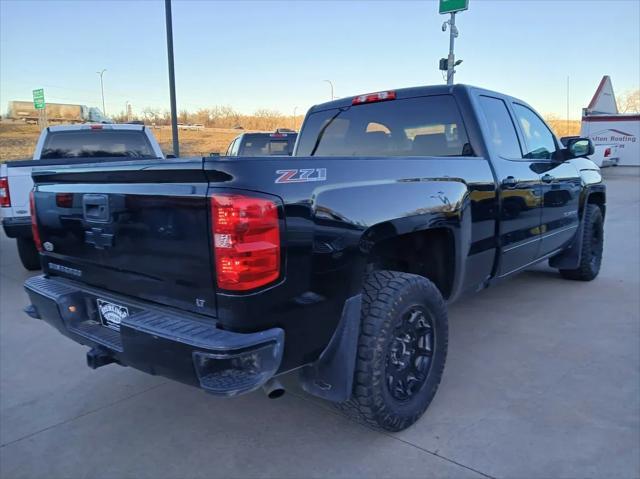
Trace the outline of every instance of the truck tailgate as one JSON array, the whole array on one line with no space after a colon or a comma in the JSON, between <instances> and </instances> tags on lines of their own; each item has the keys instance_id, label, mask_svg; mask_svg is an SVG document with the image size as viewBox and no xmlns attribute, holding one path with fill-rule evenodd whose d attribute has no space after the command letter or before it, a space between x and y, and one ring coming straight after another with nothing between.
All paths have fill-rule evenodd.
<instances>
[{"instance_id":1,"label":"truck tailgate","mask_svg":"<svg viewBox=\"0 0 640 479\"><path fill-rule=\"evenodd\" d=\"M25 166L20 166L20 162L12 162L7 165L7 176L11 198L12 216L18 217L23 216L29 216L30 213L28 200L30 191L33 185L31 177L31 165Z\"/></svg>"},{"instance_id":2,"label":"truck tailgate","mask_svg":"<svg viewBox=\"0 0 640 479\"><path fill-rule=\"evenodd\" d=\"M34 194L39 232L43 248L45 273L60 276L111 291L204 314L215 315L215 296L210 243L207 191L208 183L203 171L201 159L147 160L67 167L59 166L34 171L36 190Z\"/></svg>"}]
</instances>

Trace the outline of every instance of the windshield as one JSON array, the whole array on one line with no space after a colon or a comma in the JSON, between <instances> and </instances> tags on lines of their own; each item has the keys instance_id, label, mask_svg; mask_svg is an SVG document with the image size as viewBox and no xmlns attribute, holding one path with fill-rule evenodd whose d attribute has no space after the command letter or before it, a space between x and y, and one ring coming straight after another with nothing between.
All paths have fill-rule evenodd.
<instances>
[{"instance_id":1,"label":"windshield","mask_svg":"<svg viewBox=\"0 0 640 479\"><path fill-rule=\"evenodd\" d=\"M331 109L310 114L300 135L297 156L468 156L473 154L456 102L451 95L437 95L365 104L339 109Z\"/></svg>"},{"instance_id":2,"label":"windshield","mask_svg":"<svg viewBox=\"0 0 640 479\"><path fill-rule=\"evenodd\" d=\"M78 131L52 132L47 135L40 159L81 158L85 157L90 158L122 157L141 158L152 158L156 157L144 132L139 131L110 130L106 129L92 130L88 129Z\"/></svg>"}]
</instances>

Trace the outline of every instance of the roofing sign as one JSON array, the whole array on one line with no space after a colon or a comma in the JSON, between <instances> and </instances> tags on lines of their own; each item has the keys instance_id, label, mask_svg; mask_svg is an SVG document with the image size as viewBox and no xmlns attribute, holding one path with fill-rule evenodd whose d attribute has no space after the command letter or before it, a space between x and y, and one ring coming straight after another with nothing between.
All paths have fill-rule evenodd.
<instances>
[{"instance_id":1,"label":"roofing sign","mask_svg":"<svg viewBox=\"0 0 640 479\"><path fill-rule=\"evenodd\" d=\"M624 143L628 142L635 143L637 140L636 136L628 132L623 131L616 129L604 129L598 131L591 134L591 138L593 142L598 143L602 142L619 143Z\"/></svg>"}]
</instances>

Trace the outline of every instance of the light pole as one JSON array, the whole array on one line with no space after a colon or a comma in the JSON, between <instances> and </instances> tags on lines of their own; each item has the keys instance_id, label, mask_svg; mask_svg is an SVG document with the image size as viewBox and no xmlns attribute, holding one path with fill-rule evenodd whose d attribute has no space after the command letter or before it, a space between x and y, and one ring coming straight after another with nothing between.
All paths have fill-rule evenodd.
<instances>
[{"instance_id":1,"label":"light pole","mask_svg":"<svg viewBox=\"0 0 640 479\"><path fill-rule=\"evenodd\" d=\"M334 98L334 88L333 83L329 80L322 80L330 85L330 91L331 95L330 100L333 100Z\"/></svg>"},{"instance_id":2,"label":"light pole","mask_svg":"<svg viewBox=\"0 0 640 479\"><path fill-rule=\"evenodd\" d=\"M179 157L179 144L177 122L177 116L175 84L174 62L173 45L172 19L171 6L171 0L165 0L166 33L167 37L168 68L169 70L169 80L171 111L171 120L173 144L173 149L175 157Z\"/></svg>"},{"instance_id":3,"label":"light pole","mask_svg":"<svg viewBox=\"0 0 640 479\"><path fill-rule=\"evenodd\" d=\"M100 76L101 91L102 101L103 111L102 111L104 116L106 117L106 113L104 95L103 76L103 75L106 70L107 69L104 69L96 73Z\"/></svg>"},{"instance_id":4,"label":"light pole","mask_svg":"<svg viewBox=\"0 0 640 479\"><path fill-rule=\"evenodd\" d=\"M296 105L293 110L293 130L297 129L296 128L296 112L298 107Z\"/></svg>"}]
</instances>

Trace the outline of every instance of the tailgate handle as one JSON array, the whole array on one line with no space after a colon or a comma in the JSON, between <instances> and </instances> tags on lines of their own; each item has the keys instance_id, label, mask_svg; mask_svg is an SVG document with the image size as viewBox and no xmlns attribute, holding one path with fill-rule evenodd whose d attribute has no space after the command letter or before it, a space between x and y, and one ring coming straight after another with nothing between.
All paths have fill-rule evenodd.
<instances>
[{"instance_id":1,"label":"tailgate handle","mask_svg":"<svg viewBox=\"0 0 640 479\"><path fill-rule=\"evenodd\" d=\"M110 217L108 196L99 194L85 194L83 197L83 213L85 221L104 222L109 222Z\"/></svg>"}]
</instances>

